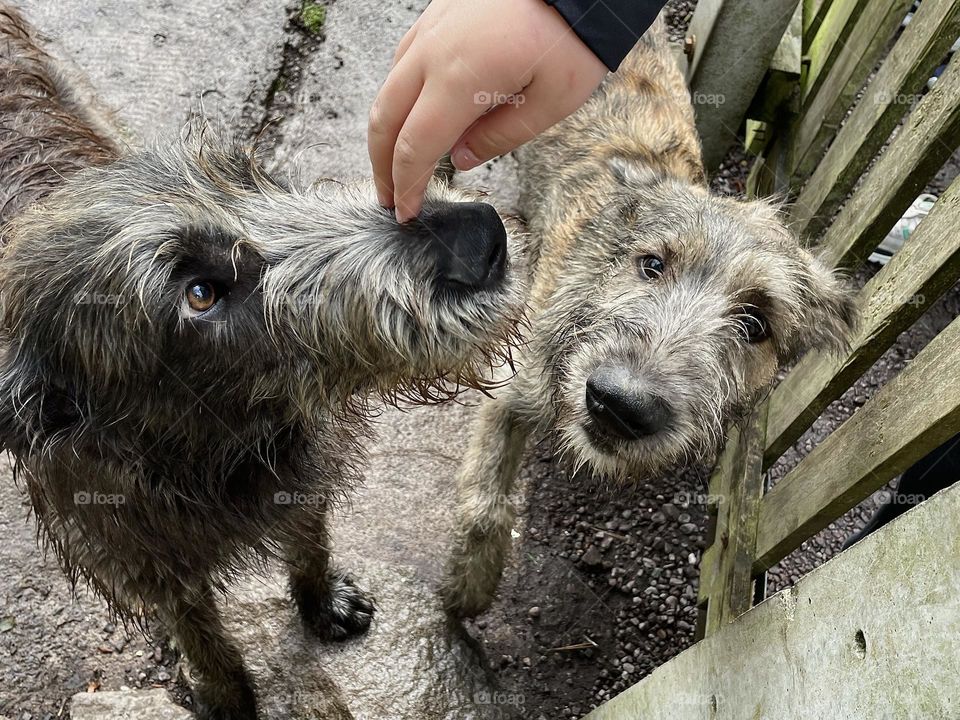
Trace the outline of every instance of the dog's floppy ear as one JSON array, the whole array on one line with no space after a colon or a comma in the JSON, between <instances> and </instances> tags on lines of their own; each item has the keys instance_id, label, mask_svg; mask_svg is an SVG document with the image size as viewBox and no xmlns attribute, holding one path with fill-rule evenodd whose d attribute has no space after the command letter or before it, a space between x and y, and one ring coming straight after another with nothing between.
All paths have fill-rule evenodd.
<instances>
[{"instance_id":1,"label":"dog's floppy ear","mask_svg":"<svg viewBox=\"0 0 960 720\"><path fill-rule=\"evenodd\" d=\"M801 305L801 325L799 332L797 354L809 349L821 349L839 354L848 351L851 337L858 327L859 311L855 291L844 276L828 268L823 262L806 250L801 249L803 269L800 274L798 284L799 298Z\"/></svg>"},{"instance_id":2,"label":"dog's floppy ear","mask_svg":"<svg viewBox=\"0 0 960 720\"><path fill-rule=\"evenodd\" d=\"M7 346L0 356L0 448L19 454L40 448L56 436L76 423L80 416L76 402L69 392L52 378L46 363L32 352Z\"/></svg>"},{"instance_id":3,"label":"dog's floppy ear","mask_svg":"<svg viewBox=\"0 0 960 720\"><path fill-rule=\"evenodd\" d=\"M612 174L621 185L637 189L654 184L658 178L657 174L645 164L635 161L628 157L618 154L608 159L608 166Z\"/></svg>"}]
</instances>

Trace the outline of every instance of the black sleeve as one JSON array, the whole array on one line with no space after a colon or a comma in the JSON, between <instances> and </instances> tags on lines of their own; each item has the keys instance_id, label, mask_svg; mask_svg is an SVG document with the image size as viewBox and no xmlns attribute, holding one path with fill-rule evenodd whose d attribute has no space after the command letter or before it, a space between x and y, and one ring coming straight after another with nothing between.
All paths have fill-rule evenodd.
<instances>
[{"instance_id":1,"label":"black sleeve","mask_svg":"<svg viewBox=\"0 0 960 720\"><path fill-rule=\"evenodd\" d=\"M611 71L615 71L646 30L653 22L661 9L666 4L666 0L544 0L559 12L579 37Z\"/></svg>"}]
</instances>

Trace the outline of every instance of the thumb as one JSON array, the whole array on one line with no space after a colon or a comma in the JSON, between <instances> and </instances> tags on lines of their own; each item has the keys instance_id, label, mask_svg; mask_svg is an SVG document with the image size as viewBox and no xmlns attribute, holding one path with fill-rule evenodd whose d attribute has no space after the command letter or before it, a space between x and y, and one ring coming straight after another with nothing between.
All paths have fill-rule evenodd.
<instances>
[{"instance_id":1,"label":"thumb","mask_svg":"<svg viewBox=\"0 0 960 720\"><path fill-rule=\"evenodd\" d=\"M493 158L507 153L535 137L573 111L578 105L571 107L559 107L540 97L532 83L525 92L510 96L504 102L482 116L464 133L451 150L451 158L456 168L461 171L469 170Z\"/></svg>"},{"instance_id":2,"label":"thumb","mask_svg":"<svg viewBox=\"0 0 960 720\"><path fill-rule=\"evenodd\" d=\"M464 133L451 150L451 159L458 170L469 170L493 158L507 153L530 140L575 111L586 102L606 74L606 68L597 60L597 67L578 73L572 83L560 76L535 78L522 92L510 96L501 104L481 117Z\"/></svg>"}]
</instances>

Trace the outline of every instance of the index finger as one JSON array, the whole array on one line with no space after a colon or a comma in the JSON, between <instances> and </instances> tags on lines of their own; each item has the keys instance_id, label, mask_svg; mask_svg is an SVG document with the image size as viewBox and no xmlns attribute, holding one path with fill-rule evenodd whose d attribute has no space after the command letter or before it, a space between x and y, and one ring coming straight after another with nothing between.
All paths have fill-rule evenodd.
<instances>
[{"instance_id":1,"label":"index finger","mask_svg":"<svg viewBox=\"0 0 960 720\"><path fill-rule=\"evenodd\" d=\"M483 100L491 94L480 93L464 98L435 82L425 86L398 134L393 154L392 175L397 218L402 223L417 216L421 210L424 193L438 162L453 146L460 137L490 106Z\"/></svg>"},{"instance_id":2,"label":"index finger","mask_svg":"<svg viewBox=\"0 0 960 720\"><path fill-rule=\"evenodd\" d=\"M368 127L368 150L379 201L384 207L394 207L394 188L392 176L394 149L398 136L410 111L414 106L423 86L423 78L414 64L407 61L405 56L389 73L371 108Z\"/></svg>"}]
</instances>

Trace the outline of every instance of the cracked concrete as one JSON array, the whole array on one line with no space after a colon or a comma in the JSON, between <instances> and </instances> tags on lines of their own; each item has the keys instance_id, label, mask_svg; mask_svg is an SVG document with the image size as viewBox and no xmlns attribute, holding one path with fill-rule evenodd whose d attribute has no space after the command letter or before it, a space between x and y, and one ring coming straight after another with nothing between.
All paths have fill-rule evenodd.
<instances>
[{"instance_id":1,"label":"cracked concrete","mask_svg":"<svg viewBox=\"0 0 960 720\"><path fill-rule=\"evenodd\" d=\"M33 23L55 41L59 54L81 69L135 137L147 140L175 135L201 103L205 114L243 135L255 132L265 119L281 111L284 117L268 137L274 144L277 169L310 180L320 176L348 179L370 175L365 143L367 110L391 62L394 47L426 1L339 0L328 7L323 35L306 37L297 17L299 5L275 0L150 0L137 4L119 0L21 0ZM474 408L468 397L465 403L407 411L387 410L379 419L365 486L336 521L335 550L339 561L377 594L381 610L368 637L338 647L306 640L283 593L280 576L246 582L228 602L226 612L257 678L266 718L351 717L413 720L486 718L495 710L472 703L474 695L490 690L479 657L457 628L448 625L433 595L451 525L452 481ZM21 720L62 717L77 691L152 687L175 689L178 669L170 653L112 625L103 603L82 590L75 602L54 561L40 556L23 496L8 480L0 484L0 557L7 577L0 586L0 714ZM495 196L509 208L515 197L514 163L509 159L470 173L465 182L478 187L498 187ZM97 707L127 706L147 690L75 701L78 720L125 716ZM177 717L176 709L157 695L158 709L138 711L137 719Z\"/></svg>"}]
</instances>

